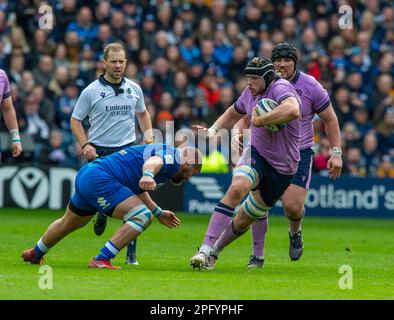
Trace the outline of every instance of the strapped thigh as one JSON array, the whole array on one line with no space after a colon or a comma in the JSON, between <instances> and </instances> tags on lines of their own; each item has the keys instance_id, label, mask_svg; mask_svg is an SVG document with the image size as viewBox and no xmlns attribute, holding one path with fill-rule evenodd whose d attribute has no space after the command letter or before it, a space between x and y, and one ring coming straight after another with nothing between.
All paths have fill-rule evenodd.
<instances>
[{"instance_id":1,"label":"strapped thigh","mask_svg":"<svg viewBox=\"0 0 394 320\"><path fill-rule=\"evenodd\" d=\"M243 165L236 167L233 172L233 176L242 176L247 178L251 183L251 189L253 189L257 187L259 183L259 176L257 171L253 168L249 166Z\"/></svg>"}]
</instances>

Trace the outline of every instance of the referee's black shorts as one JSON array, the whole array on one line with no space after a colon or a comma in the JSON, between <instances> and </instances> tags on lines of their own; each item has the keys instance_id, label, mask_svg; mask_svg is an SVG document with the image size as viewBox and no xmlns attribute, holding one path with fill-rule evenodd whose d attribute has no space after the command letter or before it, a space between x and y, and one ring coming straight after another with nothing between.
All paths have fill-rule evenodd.
<instances>
[{"instance_id":1,"label":"referee's black shorts","mask_svg":"<svg viewBox=\"0 0 394 320\"><path fill-rule=\"evenodd\" d=\"M128 147L130 147L136 144L137 143L133 142L119 147L113 147L115 148L109 147L104 147L98 146L92 143L89 143L96 149L96 153L101 157L104 157L119 151Z\"/></svg>"}]
</instances>

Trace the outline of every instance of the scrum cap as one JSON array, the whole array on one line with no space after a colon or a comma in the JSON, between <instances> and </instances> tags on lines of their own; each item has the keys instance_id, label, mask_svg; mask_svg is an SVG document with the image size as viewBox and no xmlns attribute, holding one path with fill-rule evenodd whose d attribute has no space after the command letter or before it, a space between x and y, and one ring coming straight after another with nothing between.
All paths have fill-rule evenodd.
<instances>
[{"instance_id":1,"label":"scrum cap","mask_svg":"<svg viewBox=\"0 0 394 320\"><path fill-rule=\"evenodd\" d=\"M251 60L250 60L245 69L244 72L245 75L254 75L262 77L265 81L266 85L266 89L270 84L275 78L276 77L275 73L275 69L273 64L271 60L267 58L263 57L255 57Z\"/></svg>"},{"instance_id":2,"label":"scrum cap","mask_svg":"<svg viewBox=\"0 0 394 320\"><path fill-rule=\"evenodd\" d=\"M284 58L288 58L293 60L296 65L297 63L297 52L295 48L295 47L288 43L284 42L278 44L273 48L271 60L274 61L277 59Z\"/></svg>"}]
</instances>

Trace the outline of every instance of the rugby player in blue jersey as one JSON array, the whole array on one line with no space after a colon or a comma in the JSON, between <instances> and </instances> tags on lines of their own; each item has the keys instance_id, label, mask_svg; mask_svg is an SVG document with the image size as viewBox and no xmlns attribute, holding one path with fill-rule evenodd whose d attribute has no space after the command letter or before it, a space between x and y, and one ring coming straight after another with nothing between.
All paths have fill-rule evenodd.
<instances>
[{"instance_id":1,"label":"rugby player in blue jersey","mask_svg":"<svg viewBox=\"0 0 394 320\"><path fill-rule=\"evenodd\" d=\"M150 144L131 147L122 150L107 157L100 158L82 167L78 173L75 182L75 192L68 205L64 216L51 224L34 248L28 249L22 253L23 260L35 264L41 264L46 253L68 234L86 225L98 211L102 213L117 219L122 219L124 223L91 261L88 265L89 268L100 268L117 269L121 268L111 264L111 260L131 241L148 228L154 215L163 224L170 228L180 226L180 220L170 210L163 210L150 198L148 191L155 190L157 186L168 181L178 185L201 171L202 156L198 149L191 147L177 148L164 144Z\"/></svg>"}]
</instances>

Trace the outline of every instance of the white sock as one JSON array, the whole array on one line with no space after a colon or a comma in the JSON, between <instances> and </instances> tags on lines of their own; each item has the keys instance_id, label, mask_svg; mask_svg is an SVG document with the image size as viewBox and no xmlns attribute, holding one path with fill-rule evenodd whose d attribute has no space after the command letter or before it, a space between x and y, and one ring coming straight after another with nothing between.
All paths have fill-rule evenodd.
<instances>
[{"instance_id":1,"label":"white sock","mask_svg":"<svg viewBox=\"0 0 394 320\"><path fill-rule=\"evenodd\" d=\"M199 252L203 252L205 255L209 255L212 252L213 248L211 246L204 244L200 247Z\"/></svg>"}]
</instances>

